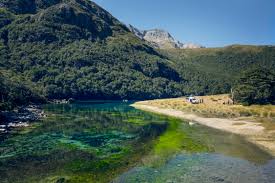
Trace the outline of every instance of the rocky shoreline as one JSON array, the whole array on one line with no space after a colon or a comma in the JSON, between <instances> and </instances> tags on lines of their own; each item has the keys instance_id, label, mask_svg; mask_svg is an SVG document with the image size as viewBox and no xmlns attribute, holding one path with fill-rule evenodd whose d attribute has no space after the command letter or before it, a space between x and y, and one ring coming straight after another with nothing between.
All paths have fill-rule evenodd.
<instances>
[{"instance_id":1,"label":"rocky shoreline","mask_svg":"<svg viewBox=\"0 0 275 183\"><path fill-rule=\"evenodd\" d=\"M0 134L4 134L9 132L11 129L18 128L27 127L31 124L29 123L32 122L42 118L46 117L46 115L42 109L41 106L37 105L29 105L27 106L23 106L15 110L11 111L0 111Z\"/></svg>"}]
</instances>

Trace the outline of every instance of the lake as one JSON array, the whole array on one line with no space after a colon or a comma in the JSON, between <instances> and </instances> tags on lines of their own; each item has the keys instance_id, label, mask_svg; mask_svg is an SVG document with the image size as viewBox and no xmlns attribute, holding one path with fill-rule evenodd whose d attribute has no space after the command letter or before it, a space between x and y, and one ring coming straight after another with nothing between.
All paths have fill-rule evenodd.
<instances>
[{"instance_id":1,"label":"lake","mask_svg":"<svg viewBox=\"0 0 275 183\"><path fill-rule=\"evenodd\" d=\"M124 103L112 101L86 101L73 104L51 104L43 106L48 118L37 121L27 128L14 130L0 141L0 182L7 183L17 183L48 182L52 183L81 182L103 183L107 182L122 183L133 183L137 182L144 183L176 183L218 182L233 183L268 183L275 182L275 159L254 145L249 143L239 136L219 131L177 119L141 111L130 107L130 103Z\"/></svg>"}]
</instances>

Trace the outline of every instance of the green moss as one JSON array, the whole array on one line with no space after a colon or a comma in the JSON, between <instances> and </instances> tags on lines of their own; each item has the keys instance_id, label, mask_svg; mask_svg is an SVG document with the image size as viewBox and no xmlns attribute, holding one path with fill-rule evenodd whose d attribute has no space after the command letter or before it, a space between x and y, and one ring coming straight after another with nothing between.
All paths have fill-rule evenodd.
<instances>
[{"instance_id":1,"label":"green moss","mask_svg":"<svg viewBox=\"0 0 275 183\"><path fill-rule=\"evenodd\" d=\"M138 118L130 118L123 121L125 122L132 123L140 125L143 125L147 123L142 119Z\"/></svg>"},{"instance_id":2,"label":"green moss","mask_svg":"<svg viewBox=\"0 0 275 183\"><path fill-rule=\"evenodd\" d=\"M149 160L150 164L154 166L159 165L165 162L168 158L177 153L182 152L205 152L210 151L208 147L197 140L192 138L189 134L193 132L192 131L191 127L185 125L184 126L182 121L178 120L179 119L170 118L169 121L169 125L167 131L156 140L153 148L152 153L153 161Z\"/></svg>"},{"instance_id":3,"label":"green moss","mask_svg":"<svg viewBox=\"0 0 275 183\"><path fill-rule=\"evenodd\" d=\"M101 105L77 103L72 105L48 105L45 109L49 117L39 122L36 127L19 134L15 133L0 145L0 163L4 175L12 175L6 178L11 182L16 182L14 174L21 177L22 182L39 182L42 178L46 182L54 182L58 181L73 182L109 182L120 174L137 165L146 157L155 156L159 158L153 163L158 163L165 162L168 158L181 151L203 151L204 146L192 139L189 135L192 131L191 127L183 125L182 121L151 113L142 112L121 104L111 104ZM23 174L25 169L30 170L28 175ZM11 165L4 162L12 162ZM39 169L36 168L39 163Z\"/></svg>"},{"instance_id":4,"label":"green moss","mask_svg":"<svg viewBox=\"0 0 275 183\"><path fill-rule=\"evenodd\" d=\"M48 177L42 181L40 182L43 183L97 183L101 182L93 175L88 173L83 174L83 173L78 175L64 176L56 176Z\"/></svg>"},{"instance_id":5,"label":"green moss","mask_svg":"<svg viewBox=\"0 0 275 183\"><path fill-rule=\"evenodd\" d=\"M67 139L63 138L65 139L61 139L59 140L60 144L59 142L59 147L64 148L71 150L81 150L92 154L96 154L98 151L98 149L97 148L93 148L88 145L85 144L79 141L76 141Z\"/></svg>"}]
</instances>

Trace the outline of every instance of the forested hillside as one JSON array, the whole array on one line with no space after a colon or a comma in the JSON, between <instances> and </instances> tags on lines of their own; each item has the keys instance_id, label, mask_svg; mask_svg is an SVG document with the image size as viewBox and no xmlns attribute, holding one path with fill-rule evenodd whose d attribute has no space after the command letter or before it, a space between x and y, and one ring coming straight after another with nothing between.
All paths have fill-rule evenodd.
<instances>
[{"instance_id":1,"label":"forested hillside","mask_svg":"<svg viewBox=\"0 0 275 183\"><path fill-rule=\"evenodd\" d=\"M43 0L0 0L1 11L0 22L0 68L2 73L2 77L8 77L10 82L20 80L22 84L29 88L38 95L47 99L61 99L65 98L88 99L102 99L106 98L111 99L144 99L170 97L183 95L180 83L182 80L171 64L154 50L142 41L137 38L122 24L110 14L89 0L53 0L49 1ZM0 94L7 99L2 101L9 101L7 91L3 92Z\"/></svg>"},{"instance_id":2,"label":"forested hillside","mask_svg":"<svg viewBox=\"0 0 275 183\"><path fill-rule=\"evenodd\" d=\"M186 79L183 88L185 93L193 93L198 95L228 93L230 90L236 83L243 74L243 73L252 68L266 68L261 70L264 72L268 70L275 70L275 46L254 46L234 45L229 47L219 48L188 49L186 50L173 49L167 50L162 50L162 54L167 56L177 67L176 67L182 78Z\"/></svg>"},{"instance_id":3,"label":"forested hillside","mask_svg":"<svg viewBox=\"0 0 275 183\"><path fill-rule=\"evenodd\" d=\"M88 0L0 0L0 55L1 89L0 93L1 101L1 109L11 109L15 106L40 101L52 99L66 99L70 98L81 99L146 99L176 97L189 94L210 94L225 93L229 91L239 73L253 65L274 68L275 64L275 47L234 46L216 49L156 50L130 32L127 27L107 12L94 3Z\"/></svg>"}]
</instances>

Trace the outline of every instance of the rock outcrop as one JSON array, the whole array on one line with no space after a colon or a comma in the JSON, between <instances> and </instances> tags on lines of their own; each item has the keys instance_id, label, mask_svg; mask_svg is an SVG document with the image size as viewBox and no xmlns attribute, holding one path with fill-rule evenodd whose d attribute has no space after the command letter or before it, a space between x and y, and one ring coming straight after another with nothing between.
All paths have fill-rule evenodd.
<instances>
[{"instance_id":1,"label":"rock outcrop","mask_svg":"<svg viewBox=\"0 0 275 183\"><path fill-rule=\"evenodd\" d=\"M130 31L134 33L137 37L146 41L150 43L149 44L156 48L163 49L171 49L175 48L182 49L188 49L203 48L203 46L197 44L191 43L181 43L181 42L176 40L170 33L164 30L160 29L144 30L145 31L140 30L135 27L131 25L128 26L128 27Z\"/></svg>"},{"instance_id":2,"label":"rock outcrop","mask_svg":"<svg viewBox=\"0 0 275 183\"><path fill-rule=\"evenodd\" d=\"M34 105L30 105L28 106L20 107L19 109L12 111L0 111L0 120L1 118L0 125L0 135L4 133L7 133L10 129L15 128L24 127L28 127L30 122L32 122L40 119L46 117L46 115L40 106Z\"/></svg>"}]
</instances>

